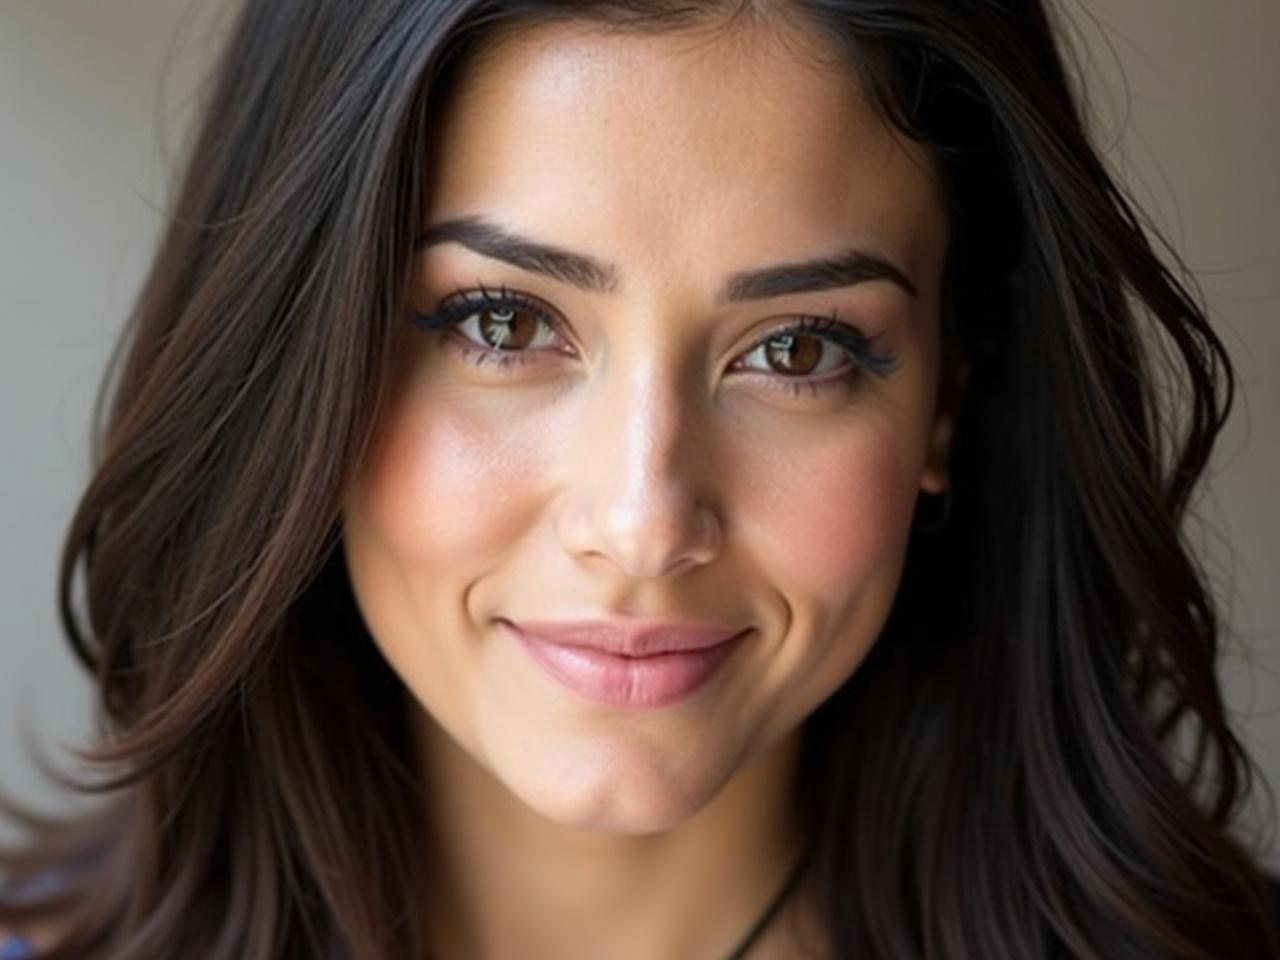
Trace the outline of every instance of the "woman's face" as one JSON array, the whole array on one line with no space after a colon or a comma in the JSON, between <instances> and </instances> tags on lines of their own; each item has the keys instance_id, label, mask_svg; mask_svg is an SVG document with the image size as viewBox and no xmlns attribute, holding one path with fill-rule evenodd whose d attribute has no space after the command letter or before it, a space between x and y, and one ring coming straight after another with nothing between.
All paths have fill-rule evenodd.
<instances>
[{"instance_id":1,"label":"woman's face","mask_svg":"<svg viewBox=\"0 0 1280 960\"><path fill-rule=\"evenodd\" d=\"M476 762L531 807L564 824L631 832L663 829L692 815L765 750L789 734L858 667L884 624L898 585L917 492L943 489L949 418L935 412L939 375L939 288L947 237L943 206L928 157L894 136L817 37L791 27L750 25L725 34L608 35L589 26L558 23L507 38L475 62L439 116L424 221L433 236L417 253L414 298L424 315L484 293L500 299L452 314L458 325L433 332L405 322L396 383L373 449L345 504L345 546L354 592L377 645L431 718ZM634 659L521 640L511 625L583 620L691 622L717 628L700 642L740 635L714 650ZM833 321L832 331L792 329L812 317ZM567 681L544 664L544 657L577 672Z\"/></svg>"}]
</instances>

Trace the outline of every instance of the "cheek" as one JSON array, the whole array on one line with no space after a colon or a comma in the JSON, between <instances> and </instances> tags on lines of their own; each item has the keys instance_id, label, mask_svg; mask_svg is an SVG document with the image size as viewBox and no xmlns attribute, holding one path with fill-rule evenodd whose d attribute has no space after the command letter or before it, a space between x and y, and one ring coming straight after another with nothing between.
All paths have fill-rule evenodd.
<instances>
[{"instance_id":1,"label":"cheek","mask_svg":"<svg viewBox=\"0 0 1280 960\"><path fill-rule=\"evenodd\" d=\"M344 549L355 598L374 641L392 667L436 717L458 728L477 677L474 645L458 638L472 638L467 604L470 587L488 571L500 566L533 510L523 478L536 476L541 453L535 443L536 433L511 431L509 418L488 419L448 402L447 391L433 391L430 400L410 387L379 425L378 438L348 495L345 507Z\"/></svg>"},{"instance_id":2,"label":"cheek","mask_svg":"<svg viewBox=\"0 0 1280 960\"><path fill-rule=\"evenodd\" d=\"M775 459L757 459L749 471L738 475L752 478L739 497L741 515L755 525L743 534L759 567L756 573L786 608L785 640L761 671L759 683L783 704L788 723L798 724L850 677L879 637L896 597L909 538L918 480L909 451L903 447L903 432L870 429L840 432Z\"/></svg>"},{"instance_id":3,"label":"cheek","mask_svg":"<svg viewBox=\"0 0 1280 960\"><path fill-rule=\"evenodd\" d=\"M896 570L906 542L919 482L893 438L870 431L827 439L791 456L754 457L751 466L738 475L753 478L744 494L744 517L754 518L762 554L776 559L775 578L807 595L827 596L847 594L850 585L867 581L880 571Z\"/></svg>"},{"instance_id":4,"label":"cheek","mask_svg":"<svg viewBox=\"0 0 1280 960\"><path fill-rule=\"evenodd\" d=\"M373 452L356 489L360 509L385 543L407 564L448 563L451 568L469 568L508 545L525 520L521 497L535 479L542 454L536 443L537 431L517 432L503 427L504 421L466 415L443 402L404 405L388 419L378 446Z\"/></svg>"}]
</instances>

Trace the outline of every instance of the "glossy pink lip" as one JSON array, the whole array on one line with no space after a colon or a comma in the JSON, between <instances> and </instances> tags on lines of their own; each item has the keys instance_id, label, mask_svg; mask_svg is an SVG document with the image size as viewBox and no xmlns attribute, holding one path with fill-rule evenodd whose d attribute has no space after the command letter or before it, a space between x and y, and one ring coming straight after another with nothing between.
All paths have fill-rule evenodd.
<instances>
[{"instance_id":1,"label":"glossy pink lip","mask_svg":"<svg viewBox=\"0 0 1280 960\"><path fill-rule=\"evenodd\" d=\"M523 621L519 624L503 621L521 631L560 646L588 647L610 654L629 657L645 657L661 653L698 651L719 645L742 631L731 628L697 623L627 620L577 620L573 621Z\"/></svg>"},{"instance_id":2,"label":"glossy pink lip","mask_svg":"<svg viewBox=\"0 0 1280 960\"><path fill-rule=\"evenodd\" d=\"M591 701L614 707L661 707L685 698L706 683L739 645L735 642L748 632L681 624L631 623L625 626L605 621L513 624L505 620L501 622L515 635L534 660L557 680Z\"/></svg>"}]
</instances>

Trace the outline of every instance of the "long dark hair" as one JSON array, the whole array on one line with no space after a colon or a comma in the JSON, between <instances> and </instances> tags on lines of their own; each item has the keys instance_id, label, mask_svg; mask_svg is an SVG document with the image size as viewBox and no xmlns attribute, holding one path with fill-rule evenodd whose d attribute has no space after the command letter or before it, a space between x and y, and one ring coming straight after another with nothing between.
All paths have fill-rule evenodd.
<instances>
[{"instance_id":1,"label":"long dark hair","mask_svg":"<svg viewBox=\"0 0 1280 960\"><path fill-rule=\"evenodd\" d=\"M786 3L510 0L248 0L222 59L157 256L103 387L92 478L67 533L59 592L66 637L100 688L101 738L86 754L100 773L79 788L104 794L93 814L58 824L23 813L35 837L2 859L11 879L56 878L0 906L0 926L57 916L61 958L423 957L430 939L419 912L421 783L407 740L408 694L376 650L354 605L341 550L341 503L386 397L393 325L403 322L434 107L470 56L495 32L557 18L590 18L617 30L674 30L719 16L798 16L850 58L884 116L935 154L943 168L952 226L943 321L949 353L970 369L953 449L951 516L937 531L914 534L899 594L883 636L847 683L806 721L801 792L817 842L813 876L837 957L1208 958L1280 956L1263 873L1229 831L1253 785L1254 766L1230 727L1215 674L1221 631L1213 599L1182 530L1195 488L1232 403L1232 368L1191 281L1168 248L1160 248L1092 145L1054 25L1040 0L796 0Z\"/></svg>"}]
</instances>

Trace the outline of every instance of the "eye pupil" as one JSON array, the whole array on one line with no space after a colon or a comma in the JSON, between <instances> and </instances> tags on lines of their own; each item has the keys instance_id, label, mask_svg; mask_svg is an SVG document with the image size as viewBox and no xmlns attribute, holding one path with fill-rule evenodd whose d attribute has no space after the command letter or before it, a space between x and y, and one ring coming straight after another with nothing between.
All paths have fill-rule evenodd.
<instances>
[{"instance_id":1,"label":"eye pupil","mask_svg":"<svg viewBox=\"0 0 1280 960\"><path fill-rule=\"evenodd\" d=\"M522 324L517 322L518 309L509 306L500 308L487 308L479 314L478 324L480 333L488 345L494 348L508 350L518 350L528 345L536 335L538 320L534 318ZM487 323L490 318L493 322Z\"/></svg>"},{"instance_id":2,"label":"eye pupil","mask_svg":"<svg viewBox=\"0 0 1280 960\"><path fill-rule=\"evenodd\" d=\"M818 338L793 334L782 334L770 338L766 352L770 362L778 365L781 369L802 375L809 373L818 365L821 357L822 345ZM796 346L797 341L803 346L799 350Z\"/></svg>"}]
</instances>

